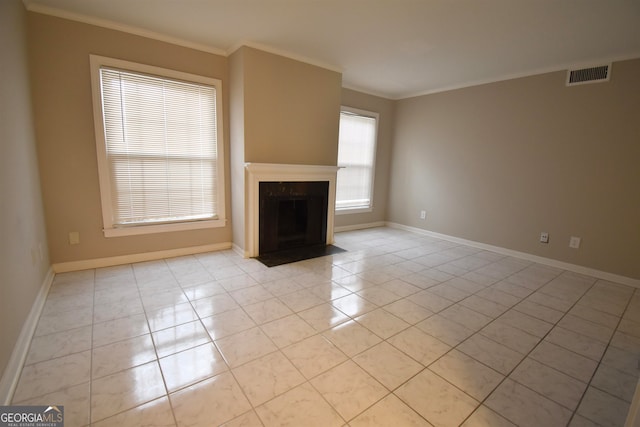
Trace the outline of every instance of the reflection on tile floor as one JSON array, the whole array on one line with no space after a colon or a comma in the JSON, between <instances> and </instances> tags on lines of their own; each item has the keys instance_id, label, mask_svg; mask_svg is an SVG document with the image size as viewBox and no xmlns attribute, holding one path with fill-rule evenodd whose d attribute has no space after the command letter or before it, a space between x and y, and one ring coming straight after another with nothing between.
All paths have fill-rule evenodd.
<instances>
[{"instance_id":1,"label":"reflection on tile floor","mask_svg":"<svg viewBox=\"0 0 640 427\"><path fill-rule=\"evenodd\" d=\"M209 426L225 424L231 426L430 426L623 426L637 382L640 350L640 290L519 259L399 230L380 228L336 234L336 243L349 252L271 268L226 251L57 275L52 285L13 399L14 404L64 404L67 426Z\"/></svg>"}]
</instances>

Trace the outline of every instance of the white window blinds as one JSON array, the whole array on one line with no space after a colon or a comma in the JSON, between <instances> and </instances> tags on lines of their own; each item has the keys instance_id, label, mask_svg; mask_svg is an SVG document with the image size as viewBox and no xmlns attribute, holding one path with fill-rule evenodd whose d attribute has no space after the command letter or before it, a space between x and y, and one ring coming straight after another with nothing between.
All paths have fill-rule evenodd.
<instances>
[{"instance_id":1,"label":"white window blinds","mask_svg":"<svg viewBox=\"0 0 640 427\"><path fill-rule=\"evenodd\" d=\"M336 210L371 208L372 203L373 175L375 156L377 121L377 116L372 112L372 116L355 113L343 109L340 116L338 162L339 169L337 177L336 190Z\"/></svg>"},{"instance_id":2,"label":"white window blinds","mask_svg":"<svg viewBox=\"0 0 640 427\"><path fill-rule=\"evenodd\" d=\"M188 82L105 67L100 67L100 76L107 165L109 171L112 226L140 225L212 219L216 219L218 214L217 191L217 143L216 87L208 85Z\"/></svg>"}]
</instances>

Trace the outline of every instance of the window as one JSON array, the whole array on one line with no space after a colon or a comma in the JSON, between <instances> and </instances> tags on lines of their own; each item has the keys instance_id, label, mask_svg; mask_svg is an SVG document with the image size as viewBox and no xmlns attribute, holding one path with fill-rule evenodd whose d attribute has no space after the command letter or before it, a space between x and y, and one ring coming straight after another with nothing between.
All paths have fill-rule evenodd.
<instances>
[{"instance_id":1,"label":"window","mask_svg":"<svg viewBox=\"0 0 640 427\"><path fill-rule=\"evenodd\" d=\"M342 107L340 117L338 163L339 170L337 175L336 190L336 213L351 213L371 211L373 206L372 202L378 114L346 107Z\"/></svg>"},{"instance_id":2,"label":"window","mask_svg":"<svg viewBox=\"0 0 640 427\"><path fill-rule=\"evenodd\" d=\"M91 55L91 61L95 123L104 228L106 237L224 226L224 179L222 146L221 85L219 80L119 60Z\"/></svg>"}]
</instances>

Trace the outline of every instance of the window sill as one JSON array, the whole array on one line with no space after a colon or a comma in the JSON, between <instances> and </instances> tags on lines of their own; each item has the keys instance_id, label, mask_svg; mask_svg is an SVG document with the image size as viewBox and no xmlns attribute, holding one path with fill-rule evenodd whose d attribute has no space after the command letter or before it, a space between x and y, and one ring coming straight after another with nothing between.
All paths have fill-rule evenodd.
<instances>
[{"instance_id":1,"label":"window sill","mask_svg":"<svg viewBox=\"0 0 640 427\"><path fill-rule=\"evenodd\" d=\"M367 207L363 208L352 208L336 209L335 211L335 215L342 215L353 214L366 213L373 212L373 207Z\"/></svg>"},{"instance_id":2,"label":"window sill","mask_svg":"<svg viewBox=\"0 0 640 427\"><path fill-rule=\"evenodd\" d=\"M107 228L103 230L105 238L116 237L151 234L169 232L193 230L211 228L218 228L226 226L226 219L217 219L219 220L197 221L166 224L146 225L112 228Z\"/></svg>"}]
</instances>

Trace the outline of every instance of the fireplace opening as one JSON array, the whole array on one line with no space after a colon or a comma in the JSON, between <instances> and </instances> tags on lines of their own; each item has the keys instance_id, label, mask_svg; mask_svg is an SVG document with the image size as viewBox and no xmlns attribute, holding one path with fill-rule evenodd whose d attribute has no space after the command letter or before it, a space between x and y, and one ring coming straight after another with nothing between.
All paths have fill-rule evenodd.
<instances>
[{"instance_id":1,"label":"fireplace opening","mask_svg":"<svg viewBox=\"0 0 640 427\"><path fill-rule=\"evenodd\" d=\"M260 182L259 197L259 255L290 249L316 245L324 245L326 241L328 197L329 183L324 181L311 181L309 182Z\"/></svg>"}]
</instances>

